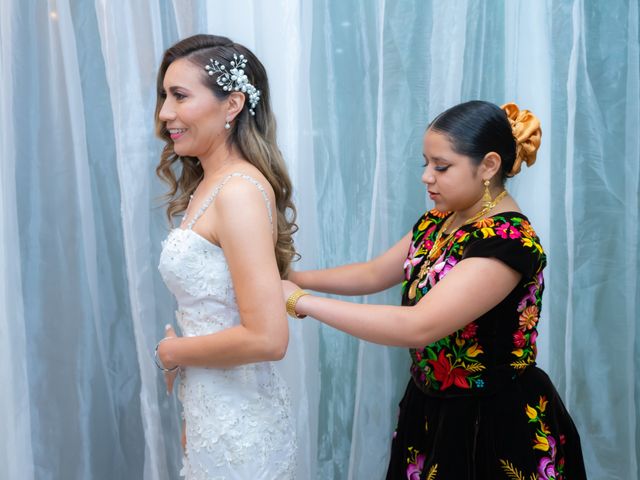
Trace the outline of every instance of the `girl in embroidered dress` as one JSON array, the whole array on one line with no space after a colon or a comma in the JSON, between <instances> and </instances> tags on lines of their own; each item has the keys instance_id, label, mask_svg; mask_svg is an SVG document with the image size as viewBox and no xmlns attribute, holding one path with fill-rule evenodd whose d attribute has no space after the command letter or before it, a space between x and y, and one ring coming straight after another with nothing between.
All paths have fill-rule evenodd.
<instances>
[{"instance_id":1,"label":"girl in embroidered dress","mask_svg":"<svg viewBox=\"0 0 640 480\"><path fill-rule=\"evenodd\" d=\"M288 329L280 278L286 274L295 252L292 241L295 213L291 198L291 184L275 139L275 123L270 106L266 70L250 50L221 36L197 35L178 42L165 52L158 74L156 116L157 134L166 142L157 172L169 185L168 220L183 213L181 225L171 230L164 244L159 267L163 279L178 301L177 320L183 336L178 337L170 325L156 349L156 363L164 372L169 393L172 389L176 374L181 371L180 396L183 406L185 456L181 474L190 479L293 479L296 453L295 431L287 387L271 363L282 358L288 346Z\"/></svg>"},{"instance_id":2,"label":"girl in embroidered dress","mask_svg":"<svg viewBox=\"0 0 640 480\"><path fill-rule=\"evenodd\" d=\"M427 128L423 144L425 167L422 179L436 207L419 218L412 230L387 252L370 261L324 270L291 273L284 289L289 314L301 317L308 315L345 332L371 342L409 348L412 360L410 381L400 405L399 422L393 436L387 479L527 479L586 479L578 433L559 396L546 374L535 366L537 330L544 282L542 273L546 260L540 241L526 216L505 190L505 179L518 173L522 163L533 164L541 137L539 122L533 114L510 103L502 108L487 102L475 101L457 105L438 116ZM309 295L299 287L343 295L362 295L380 291L402 283L402 306L362 305Z\"/></svg>"}]
</instances>

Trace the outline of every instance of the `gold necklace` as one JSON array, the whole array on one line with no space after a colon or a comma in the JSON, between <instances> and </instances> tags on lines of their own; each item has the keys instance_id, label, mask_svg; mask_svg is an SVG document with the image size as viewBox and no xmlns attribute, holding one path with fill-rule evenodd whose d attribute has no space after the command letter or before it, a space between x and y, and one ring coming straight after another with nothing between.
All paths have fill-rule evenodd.
<instances>
[{"instance_id":1,"label":"gold necklace","mask_svg":"<svg viewBox=\"0 0 640 480\"><path fill-rule=\"evenodd\" d=\"M408 294L409 299L415 298L417 286L422 280L432 267L432 263L440 253L442 248L447 245L459 229L478 220L486 215L491 210L507 195L507 191L503 190L496 198L474 215L468 219L455 229L442 240L443 234L451 225L457 214L453 213L443 224L438 232L433 244L426 256L426 257L415 280L411 284Z\"/></svg>"}]
</instances>

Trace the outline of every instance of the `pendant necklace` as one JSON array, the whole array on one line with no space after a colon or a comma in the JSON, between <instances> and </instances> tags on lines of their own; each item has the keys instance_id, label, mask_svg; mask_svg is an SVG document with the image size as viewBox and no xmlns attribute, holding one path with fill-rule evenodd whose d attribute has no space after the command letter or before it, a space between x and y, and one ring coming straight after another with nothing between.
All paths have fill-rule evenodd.
<instances>
[{"instance_id":1,"label":"pendant necklace","mask_svg":"<svg viewBox=\"0 0 640 480\"><path fill-rule=\"evenodd\" d=\"M486 215L492 209L507 195L507 191L503 190L496 198L485 206L479 212L468 219L450 233L443 239L444 233L453 223L457 213L453 213L443 224L437 234L432 246L427 254L417 276L409 288L408 297L411 301L415 298L418 284L428 275L433 267L432 263L437 259L440 254L442 249L447 245L459 229L480 219Z\"/></svg>"}]
</instances>

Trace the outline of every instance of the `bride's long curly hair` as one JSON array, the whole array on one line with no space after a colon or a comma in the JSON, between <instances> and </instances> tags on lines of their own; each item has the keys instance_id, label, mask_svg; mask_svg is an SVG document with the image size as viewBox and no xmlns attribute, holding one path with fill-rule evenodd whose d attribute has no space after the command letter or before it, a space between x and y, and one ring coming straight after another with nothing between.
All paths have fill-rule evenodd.
<instances>
[{"instance_id":1,"label":"bride's long curly hair","mask_svg":"<svg viewBox=\"0 0 640 480\"><path fill-rule=\"evenodd\" d=\"M170 47L165 53L157 75L157 99L155 113L156 135L166 141L156 173L170 187L167 195L167 216L170 222L178 215L186 210L190 197L203 177L203 169L197 158L177 155L165 123L158 118L165 99L163 84L165 74L170 64L178 59L184 58L202 68L202 81L220 101L224 99L232 92L225 91L206 72L204 68L213 58L229 68L234 55L243 54L248 61L245 70L249 82L262 92L259 102L255 108L255 115L250 115L247 97L244 107L233 122L227 142L238 148L244 158L257 168L269 182L275 194L277 217L277 237L275 252L280 275L286 278L291 262L297 258L292 236L297 231L295 206L292 201L292 185L283 158L276 141L276 123L271 108L268 82L266 72L262 64L249 49L225 37L200 34L185 39Z\"/></svg>"}]
</instances>

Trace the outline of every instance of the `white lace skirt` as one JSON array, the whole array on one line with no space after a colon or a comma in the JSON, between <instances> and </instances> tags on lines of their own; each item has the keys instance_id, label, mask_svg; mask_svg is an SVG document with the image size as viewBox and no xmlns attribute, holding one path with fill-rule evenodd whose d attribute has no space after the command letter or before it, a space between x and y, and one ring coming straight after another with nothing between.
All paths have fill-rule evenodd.
<instances>
[{"instance_id":1,"label":"white lace skirt","mask_svg":"<svg viewBox=\"0 0 640 480\"><path fill-rule=\"evenodd\" d=\"M270 363L258 363L227 369L186 368L181 378L180 393L186 425L187 444L181 474L188 480L288 480L294 478L296 451L295 429L288 389L281 378Z\"/></svg>"}]
</instances>

